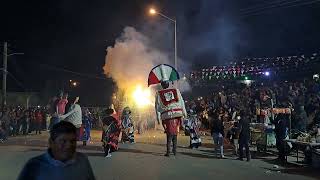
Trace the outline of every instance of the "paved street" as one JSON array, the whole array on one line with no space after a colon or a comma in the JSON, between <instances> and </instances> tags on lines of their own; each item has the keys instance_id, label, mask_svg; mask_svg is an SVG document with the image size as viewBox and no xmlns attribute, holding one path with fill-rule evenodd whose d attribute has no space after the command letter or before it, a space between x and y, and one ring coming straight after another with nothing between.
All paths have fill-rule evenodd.
<instances>
[{"instance_id":1,"label":"paved street","mask_svg":"<svg viewBox=\"0 0 320 180\"><path fill-rule=\"evenodd\" d=\"M93 142L86 147L79 146L78 150L84 152L88 155L96 177L100 179L125 180L133 180L152 179L156 180L165 179L214 179L233 180L237 179L268 180L278 180L282 179L299 180L311 180L320 179L320 174L314 170L311 170L300 167L293 166L274 168L274 156L255 156L251 162L237 161L236 157L232 156L230 151L226 151L227 159L218 159L213 155L211 141L209 137L204 138L204 146L197 150L192 150L185 147L188 145L188 137L183 136L179 136L179 152L177 156L168 158L163 156L165 149L165 135L158 131L150 132L143 135L136 135L137 144L120 144L120 150L112 155L112 159L106 159L103 155L100 141L99 143L100 132L96 131L93 134ZM1 158L0 165L0 180L10 180L15 179L26 161L31 157L41 154L46 150L48 134L44 132L41 136L37 135L22 136L13 138L3 144L0 144L0 154Z\"/></svg>"}]
</instances>

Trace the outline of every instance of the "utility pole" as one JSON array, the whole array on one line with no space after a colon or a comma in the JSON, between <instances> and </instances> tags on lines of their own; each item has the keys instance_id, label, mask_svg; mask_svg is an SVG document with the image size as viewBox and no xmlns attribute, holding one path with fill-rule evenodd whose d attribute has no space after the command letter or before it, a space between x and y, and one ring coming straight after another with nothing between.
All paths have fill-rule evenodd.
<instances>
[{"instance_id":1,"label":"utility pole","mask_svg":"<svg viewBox=\"0 0 320 180\"><path fill-rule=\"evenodd\" d=\"M7 84L7 60L8 54L7 56L8 51L7 42L4 42L3 57L3 71L2 69L3 74L2 89L2 107L3 109L6 104L7 93L6 92L7 86L6 88Z\"/></svg>"},{"instance_id":2,"label":"utility pole","mask_svg":"<svg viewBox=\"0 0 320 180\"><path fill-rule=\"evenodd\" d=\"M2 70L3 74L2 89L2 108L4 108L6 106L7 102L7 73L8 75L7 66L7 60L9 56L16 55L22 55L25 53L14 53L8 54L8 43L6 42L4 42L3 57L3 66Z\"/></svg>"}]
</instances>

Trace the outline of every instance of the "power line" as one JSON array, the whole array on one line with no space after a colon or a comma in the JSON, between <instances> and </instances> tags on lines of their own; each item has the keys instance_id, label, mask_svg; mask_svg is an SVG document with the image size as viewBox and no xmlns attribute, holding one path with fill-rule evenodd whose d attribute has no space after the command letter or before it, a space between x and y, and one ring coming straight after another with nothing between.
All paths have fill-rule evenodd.
<instances>
[{"instance_id":1,"label":"power line","mask_svg":"<svg viewBox=\"0 0 320 180\"><path fill-rule=\"evenodd\" d=\"M21 87L25 90L27 90L27 88L23 85L22 81L21 83L18 79L17 80L13 74L7 71L8 75L10 75L12 79L16 81L17 85Z\"/></svg>"},{"instance_id":2,"label":"power line","mask_svg":"<svg viewBox=\"0 0 320 180\"><path fill-rule=\"evenodd\" d=\"M276 6L269 7L263 8L265 9L260 9L259 11L248 13L242 13L244 14L240 17L248 17L262 14L268 11L268 10L284 8L288 8L300 6L313 4L319 2L320 2L320 0L311 0L313 1L308 1L297 3L292 4L294 3L287 4L289 3L287 3L284 7L284 4Z\"/></svg>"},{"instance_id":3,"label":"power line","mask_svg":"<svg viewBox=\"0 0 320 180\"><path fill-rule=\"evenodd\" d=\"M291 1L286 0L282 1L274 2L273 3L262 5L264 4L258 5L255 7L248 7L247 10L240 10L241 14L246 14L253 13L259 11L268 9L277 7L286 5L300 2L301 1L305 1L303 0L293 0Z\"/></svg>"},{"instance_id":4,"label":"power line","mask_svg":"<svg viewBox=\"0 0 320 180\"><path fill-rule=\"evenodd\" d=\"M39 65L47 67L49 69L51 69L57 71L65 72L73 74L80 76L90 78L92 78L104 80L108 79L103 77L90 74L82 73L70 70L64 68L56 67L51 65L40 63L42 64L37 64Z\"/></svg>"},{"instance_id":5,"label":"power line","mask_svg":"<svg viewBox=\"0 0 320 180\"><path fill-rule=\"evenodd\" d=\"M240 12L244 12L257 9L259 8L263 8L271 5L280 4L286 2L288 2L288 0L278 0L280 1L275 1L260 3L246 8L240 9ZM294 0L297 1L302 1L300 0Z\"/></svg>"}]
</instances>

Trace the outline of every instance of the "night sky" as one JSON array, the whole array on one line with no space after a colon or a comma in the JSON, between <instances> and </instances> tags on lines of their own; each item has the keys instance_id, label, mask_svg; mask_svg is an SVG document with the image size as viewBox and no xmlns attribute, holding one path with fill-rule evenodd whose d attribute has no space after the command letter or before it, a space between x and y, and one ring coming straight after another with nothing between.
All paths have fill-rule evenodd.
<instances>
[{"instance_id":1,"label":"night sky","mask_svg":"<svg viewBox=\"0 0 320 180\"><path fill-rule=\"evenodd\" d=\"M104 77L102 68L105 62L106 48L114 45L116 38L120 36L123 30L127 25L133 27L152 39L154 46L167 53L173 54L173 27L171 23L160 17L150 17L147 13L148 7L153 6L164 14L177 19L178 27L178 55L185 63L205 65L224 64L231 60L243 57L261 57L286 56L319 51L320 33L320 2L308 4L314 0L240 0L219 1L207 0L198 0L194 1L178 0L149 1L145 0L50 0L46 1L34 0L26 1L20 0L1 1L0 15L1 19L0 42L8 41L10 45L10 52L22 52L26 54L8 57L8 70L17 80L13 80L9 75L8 84L8 89L12 91L41 91L49 79L58 84L64 84L69 78L79 81L80 85L76 91L80 94L86 93L94 99L99 99L103 92L112 92L111 80L102 80ZM88 98L84 101L89 104L96 103ZM70 70L81 74L70 73L64 70Z\"/></svg>"}]
</instances>

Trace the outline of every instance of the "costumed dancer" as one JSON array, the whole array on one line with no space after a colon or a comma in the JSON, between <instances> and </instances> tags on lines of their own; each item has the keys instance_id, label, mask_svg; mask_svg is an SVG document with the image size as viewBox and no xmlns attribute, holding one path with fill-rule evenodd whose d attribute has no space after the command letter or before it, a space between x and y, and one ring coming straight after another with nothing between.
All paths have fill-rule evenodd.
<instances>
[{"instance_id":1,"label":"costumed dancer","mask_svg":"<svg viewBox=\"0 0 320 180\"><path fill-rule=\"evenodd\" d=\"M193 148L197 148L202 145L201 144L200 131L199 131L201 124L197 117L196 113L192 110L190 108L189 113L190 111L188 119L185 119L184 124L185 128L185 132L186 131L190 132L188 133L190 137L190 145L189 147L193 149Z\"/></svg>"},{"instance_id":2,"label":"costumed dancer","mask_svg":"<svg viewBox=\"0 0 320 180\"><path fill-rule=\"evenodd\" d=\"M82 124L82 112L81 108L79 104L79 97L77 96L78 97L74 97L72 102L73 102L70 107L68 112L66 114L62 115L59 116L59 119L62 120L70 122L77 128L77 140L80 140L80 138L78 137L82 136L83 132L81 128Z\"/></svg>"},{"instance_id":3,"label":"costumed dancer","mask_svg":"<svg viewBox=\"0 0 320 180\"><path fill-rule=\"evenodd\" d=\"M125 107L123 110L121 119L122 119L121 123L122 127L122 138L121 140L123 143L129 141L130 143L134 143L134 128L132 119L131 115L131 111L129 107Z\"/></svg>"},{"instance_id":4,"label":"costumed dancer","mask_svg":"<svg viewBox=\"0 0 320 180\"><path fill-rule=\"evenodd\" d=\"M104 151L105 157L109 158L110 156L111 158L111 153L118 150L118 141L121 129L120 130L120 125L116 118L113 117L114 110L111 108L105 110L106 116L102 119L103 127L102 140Z\"/></svg>"},{"instance_id":5,"label":"costumed dancer","mask_svg":"<svg viewBox=\"0 0 320 180\"><path fill-rule=\"evenodd\" d=\"M82 117L82 124L81 128L83 132L82 137L81 135L80 140L82 140L83 144L83 146L86 146L87 142L90 141L91 137L91 133L90 135L92 124L92 120L90 116L91 113L90 112L87 108L85 111L84 109L84 113Z\"/></svg>"},{"instance_id":6,"label":"costumed dancer","mask_svg":"<svg viewBox=\"0 0 320 180\"><path fill-rule=\"evenodd\" d=\"M155 102L155 106L156 114L158 122L162 121L162 125L164 129L167 136L167 151L165 156L170 156L170 152L171 142L173 143L173 147L172 151L174 155L176 155L177 139L177 135L179 131L179 128L181 124L181 120L183 117L187 117L184 101L179 90L175 88L169 88L170 84L169 83L179 79L179 75L177 71L172 67L168 65L164 64L160 64L152 69L149 74L148 81L148 86L155 84L161 84L162 89L156 92Z\"/></svg>"}]
</instances>

